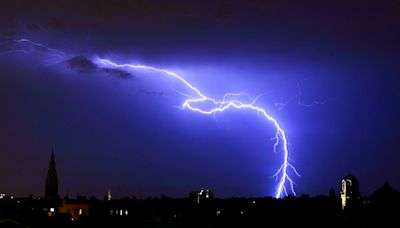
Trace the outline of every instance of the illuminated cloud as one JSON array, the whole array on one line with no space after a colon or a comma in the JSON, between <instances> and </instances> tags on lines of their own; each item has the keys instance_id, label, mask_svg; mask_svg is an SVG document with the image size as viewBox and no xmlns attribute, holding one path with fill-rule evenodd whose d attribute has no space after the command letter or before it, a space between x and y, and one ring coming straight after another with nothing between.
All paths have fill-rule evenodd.
<instances>
[{"instance_id":1,"label":"illuminated cloud","mask_svg":"<svg viewBox=\"0 0 400 228\"><path fill-rule=\"evenodd\" d=\"M103 72L110 76L111 76L117 79L129 79L133 77L133 75L129 72L122 69L111 68L103 67L99 67L88 58L84 56L76 56L74 57L69 59L65 61L69 68L75 70L80 73L88 73Z\"/></svg>"},{"instance_id":2,"label":"illuminated cloud","mask_svg":"<svg viewBox=\"0 0 400 228\"><path fill-rule=\"evenodd\" d=\"M84 56L76 56L72 58L66 61L66 62L70 68L75 70L81 73L88 73L93 72L98 69L97 68L96 64L95 64L90 60Z\"/></svg>"}]
</instances>

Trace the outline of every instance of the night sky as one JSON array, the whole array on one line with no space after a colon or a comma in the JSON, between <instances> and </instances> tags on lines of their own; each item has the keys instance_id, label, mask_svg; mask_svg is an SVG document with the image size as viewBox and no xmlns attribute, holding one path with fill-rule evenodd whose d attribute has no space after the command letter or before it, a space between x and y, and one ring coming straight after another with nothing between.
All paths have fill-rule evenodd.
<instances>
[{"instance_id":1,"label":"night sky","mask_svg":"<svg viewBox=\"0 0 400 228\"><path fill-rule=\"evenodd\" d=\"M102 198L110 188L115 197L135 195L139 197L158 196L186 197L190 191L208 187L219 197L244 196L273 196L277 182L272 176L280 166L282 154L273 152L274 126L250 111L229 110L214 117L179 108L186 97L179 93L181 86L160 73L99 68L92 60L98 57L110 59L116 62L148 65L176 72L209 96L220 99L225 93L245 91L252 96L262 95L256 103L279 121L288 138L291 163L296 167L302 177L293 176L296 193L310 195L327 194L331 187L340 192L340 179L350 173L359 178L361 194L369 195L386 181L399 190L400 114L400 5L394 1L269 1L256 0L206 1L164 1L146 0L86 1L18 0L0 2L0 191L25 196L32 194L42 196L51 152L54 146L61 195L92 195ZM40 45L15 40L28 39Z\"/></svg>"}]
</instances>

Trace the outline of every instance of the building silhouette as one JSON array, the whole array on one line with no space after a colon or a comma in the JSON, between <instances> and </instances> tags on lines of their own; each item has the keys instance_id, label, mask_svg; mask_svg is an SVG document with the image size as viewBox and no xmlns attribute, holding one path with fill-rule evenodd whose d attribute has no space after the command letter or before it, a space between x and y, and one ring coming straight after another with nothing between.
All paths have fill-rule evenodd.
<instances>
[{"instance_id":1,"label":"building silhouette","mask_svg":"<svg viewBox=\"0 0 400 228\"><path fill-rule=\"evenodd\" d=\"M399 207L396 205L399 205L400 201L400 192L393 188L389 185L389 182L385 181L382 187L378 189L371 195L370 199L374 206L381 209L387 207L385 208L390 208Z\"/></svg>"},{"instance_id":2,"label":"building silhouette","mask_svg":"<svg viewBox=\"0 0 400 228\"><path fill-rule=\"evenodd\" d=\"M358 202L360 198L359 185L359 183L357 179L352 175L348 175L342 179L341 199L342 205L342 210L354 207Z\"/></svg>"},{"instance_id":3,"label":"building silhouette","mask_svg":"<svg viewBox=\"0 0 400 228\"><path fill-rule=\"evenodd\" d=\"M192 202L196 202L197 204L209 201L213 199L214 198L214 194L213 193L210 189L207 189L203 190L203 189L199 191L194 191L189 193L189 198L190 198Z\"/></svg>"},{"instance_id":4,"label":"building silhouette","mask_svg":"<svg viewBox=\"0 0 400 228\"><path fill-rule=\"evenodd\" d=\"M57 176L55 160L54 155L54 149L51 154L51 156L48 171L46 179L45 190L45 199L50 200L52 200L59 199L58 188L58 180Z\"/></svg>"}]
</instances>

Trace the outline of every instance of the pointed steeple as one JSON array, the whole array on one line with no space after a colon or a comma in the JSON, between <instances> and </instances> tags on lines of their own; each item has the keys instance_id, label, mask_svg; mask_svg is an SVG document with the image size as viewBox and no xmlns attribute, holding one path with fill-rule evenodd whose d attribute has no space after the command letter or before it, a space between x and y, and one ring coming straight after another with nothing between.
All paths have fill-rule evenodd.
<instances>
[{"instance_id":1,"label":"pointed steeple","mask_svg":"<svg viewBox=\"0 0 400 228\"><path fill-rule=\"evenodd\" d=\"M49 165L48 172L46 180L45 193L45 198L48 199L57 199L59 198L58 191L58 180L57 176L55 160L54 155L54 149L52 149L52 151Z\"/></svg>"}]
</instances>

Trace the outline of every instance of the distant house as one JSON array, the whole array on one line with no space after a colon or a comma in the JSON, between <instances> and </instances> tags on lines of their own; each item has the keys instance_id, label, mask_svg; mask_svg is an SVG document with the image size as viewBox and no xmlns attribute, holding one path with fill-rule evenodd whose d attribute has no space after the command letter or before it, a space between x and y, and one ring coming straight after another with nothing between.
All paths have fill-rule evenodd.
<instances>
[{"instance_id":1,"label":"distant house","mask_svg":"<svg viewBox=\"0 0 400 228\"><path fill-rule=\"evenodd\" d=\"M78 221L79 220L81 216L88 216L89 214L89 204L85 202L79 201L68 200L64 200L62 207L59 208L59 212L62 214L68 214L70 215L72 220L74 221Z\"/></svg>"}]
</instances>

